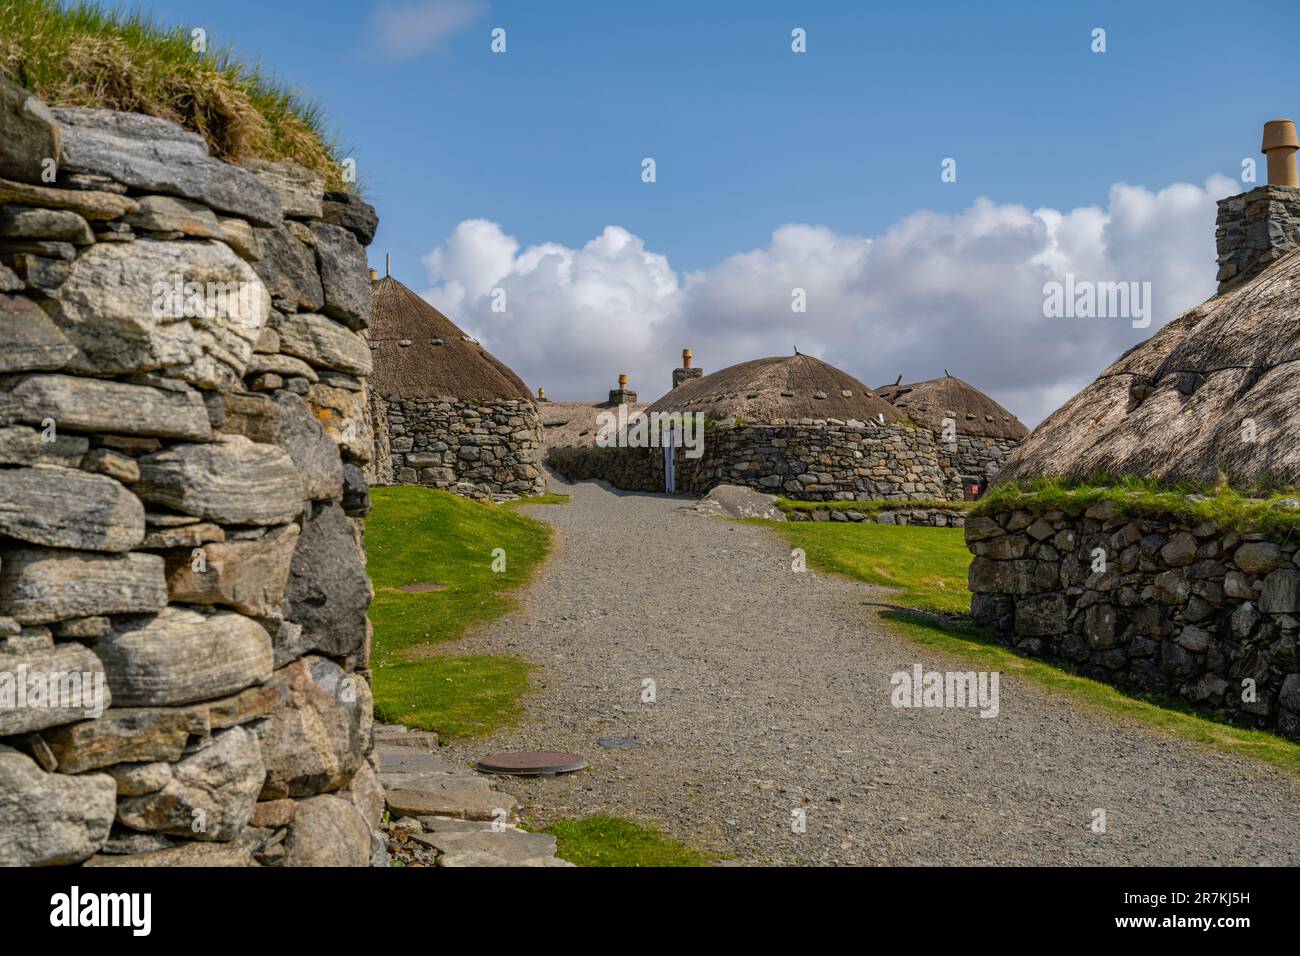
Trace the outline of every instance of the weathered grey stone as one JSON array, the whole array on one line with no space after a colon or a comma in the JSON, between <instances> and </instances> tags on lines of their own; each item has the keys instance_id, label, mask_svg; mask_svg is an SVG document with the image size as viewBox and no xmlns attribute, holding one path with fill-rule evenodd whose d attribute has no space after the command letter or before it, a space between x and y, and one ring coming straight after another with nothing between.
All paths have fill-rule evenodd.
<instances>
[{"instance_id":1,"label":"weathered grey stone","mask_svg":"<svg viewBox=\"0 0 1300 956\"><path fill-rule=\"evenodd\" d=\"M58 163L61 149L61 138L58 125L48 107L26 90L0 75L0 128L5 131L0 143L0 175L32 183L41 182L46 171Z\"/></svg>"},{"instance_id":2,"label":"weathered grey stone","mask_svg":"<svg viewBox=\"0 0 1300 956\"><path fill-rule=\"evenodd\" d=\"M24 377L11 391L10 398L16 404L14 420L36 424L52 418L58 427L75 431L109 432L206 442L213 436L201 394L189 388L167 389L59 374L41 374Z\"/></svg>"},{"instance_id":3,"label":"weathered grey stone","mask_svg":"<svg viewBox=\"0 0 1300 956\"><path fill-rule=\"evenodd\" d=\"M1028 596L1016 604L1015 629L1017 634L1027 636L1047 636L1063 633L1068 627L1064 597L1057 592Z\"/></svg>"},{"instance_id":4,"label":"weathered grey stone","mask_svg":"<svg viewBox=\"0 0 1300 956\"><path fill-rule=\"evenodd\" d=\"M336 657L352 654L361 647L365 637L365 618L372 594L370 582L362 564L348 519L339 505L332 503L316 503L305 518L302 533L293 557L289 582L285 590L283 612L286 618L303 626L303 646Z\"/></svg>"},{"instance_id":5,"label":"weathered grey stone","mask_svg":"<svg viewBox=\"0 0 1300 956\"><path fill-rule=\"evenodd\" d=\"M139 480L139 467L135 459L109 448L102 447L91 450L83 459L81 465L84 470L98 474L103 474L127 485Z\"/></svg>"},{"instance_id":6,"label":"weathered grey stone","mask_svg":"<svg viewBox=\"0 0 1300 956\"><path fill-rule=\"evenodd\" d=\"M1191 626L1185 626L1180 632L1176 639L1177 643L1187 650L1200 653L1205 651L1209 647L1211 640L1210 634L1202 628Z\"/></svg>"},{"instance_id":7,"label":"weathered grey stone","mask_svg":"<svg viewBox=\"0 0 1300 956\"><path fill-rule=\"evenodd\" d=\"M282 865L323 867L366 866L370 863L371 847L370 830L360 812L347 800L327 794L298 801L293 822L285 839L286 854Z\"/></svg>"},{"instance_id":8,"label":"weathered grey stone","mask_svg":"<svg viewBox=\"0 0 1300 956\"><path fill-rule=\"evenodd\" d=\"M317 222L310 225L315 238L316 257L324 292L324 304L322 311L327 315L341 321L351 329L358 330L368 328L371 308L371 286L368 276L368 266L364 248L350 231L339 226Z\"/></svg>"},{"instance_id":9,"label":"weathered grey stone","mask_svg":"<svg viewBox=\"0 0 1300 956\"><path fill-rule=\"evenodd\" d=\"M250 266L219 241L164 242L141 239L128 243L99 243L79 256L49 305L50 317L80 352L65 367L82 373L110 375L163 369L170 376L204 388L237 388L271 306L264 287Z\"/></svg>"},{"instance_id":10,"label":"weathered grey stone","mask_svg":"<svg viewBox=\"0 0 1300 956\"><path fill-rule=\"evenodd\" d=\"M206 709L209 726L213 731L246 723L266 716L287 702L287 693L281 686L263 684L250 687L232 696L201 705Z\"/></svg>"},{"instance_id":11,"label":"weathered grey stone","mask_svg":"<svg viewBox=\"0 0 1300 956\"><path fill-rule=\"evenodd\" d=\"M57 630L60 639L85 640L97 640L111 633L112 623L108 617L101 615L91 615L83 617L65 620L58 623Z\"/></svg>"},{"instance_id":12,"label":"weathered grey stone","mask_svg":"<svg viewBox=\"0 0 1300 956\"><path fill-rule=\"evenodd\" d=\"M87 221L75 211L11 205L0 207L0 238L67 242L79 247L94 244L95 239Z\"/></svg>"},{"instance_id":13,"label":"weathered grey stone","mask_svg":"<svg viewBox=\"0 0 1300 956\"><path fill-rule=\"evenodd\" d=\"M81 436L57 434L57 429L50 434L54 441L44 441L42 430L21 426L0 426L0 465L28 465L45 464L75 468L89 449L89 440Z\"/></svg>"},{"instance_id":14,"label":"weathered grey stone","mask_svg":"<svg viewBox=\"0 0 1300 956\"><path fill-rule=\"evenodd\" d=\"M207 842L186 842L167 848L144 852L136 852L124 855L110 855L105 851L90 858L83 865L89 867L147 867L151 868L172 867L260 867L257 856L267 842L266 835L248 827L229 843ZM167 838L155 835L159 839Z\"/></svg>"},{"instance_id":15,"label":"weathered grey stone","mask_svg":"<svg viewBox=\"0 0 1300 956\"><path fill-rule=\"evenodd\" d=\"M78 863L93 854L107 841L114 815L116 786L113 778L105 774L90 774L76 777L46 773L30 757L0 744L0 822L0 866L30 866Z\"/></svg>"},{"instance_id":16,"label":"weathered grey stone","mask_svg":"<svg viewBox=\"0 0 1300 956\"><path fill-rule=\"evenodd\" d=\"M144 501L161 504L183 513L227 524L271 525L289 523L301 513L303 498L301 482L292 461L286 452L275 446L251 442L242 435L229 435L205 445L178 445L140 459L141 481L133 488Z\"/></svg>"},{"instance_id":17,"label":"weathered grey stone","mask_svg":"<svg viewBox=\"0 0 1300 956\"><path fill-rule=\"evenodd\" d=\"M116 780L118 797L141 796L159 791L172 780L172 765L164 761L144 763L125 763L109 766L103 769Z\"/></svg>"},{"instance_id":18,"label":"weathered grey stone","mask_svg":"<svg viewBox=\"0 0 1300 956\"><path fill-rule=\"evenodd\" d=\"M302 377L313 383L318 380L318 372L305 362L286 354L259 354L253 356L246 369L246 377L270 373L286 377Z\"/></svg>"},{"instance_id":19,"label":"weathered grey stone","mask_svg":"<svg viewBox=\"0 0 1300 956\"><path fill-rule=\"evenodd\" d=\"M1011 594L1027 594L1033 591L1034 562L1029 560L997 561L977 556L972 561L968 571L968 581L971 592L989 592Z\"/></svg>"},{"instance_id":20,"label":"weathered grey stone","mask_svg":"<svg viewBox=\"0 0 1300 956\"><path fill-rule=\"evenodd\" d=\"M206 522L200 522L172 528L151 529L138 548L145 550L193 549L209 543L225 541L225 530L218 525Z\"/></svg>"},{"instance_id":21,"label":"weathered grey stone","mask_svg":"<svg viewBox=\"0 0 1300 956\"><path fill-rule=\"evenodd\" d=\"M188 200L166 196L154 195L139 197L137 209L123 217L123 221L138 230L173 234L178 233L186 237L210 239L225 239L225 233L215 214L206 206Z\"/></svg>"},{"instance_id":22,"label":"weathered grey stone","mask_svg":"<svg viewBox=\"0 0 1300 956\"><path fill-rule=\"evenodd\" d=\"M195 840L225 842L233 840L249 822L265 775L260 750L252 733L240 726L213 734L211 743L183 759L173 767L171 778L159 792L118 800L117 818L123 824L137 830L185 836Z\"/></svg>"},{"instance_id":23,"label":"weathered grey stone","mask_svg":"<svg viewBox=\"0 0 1300 956\"><path fill-rule=\"evenodd\" d=\"M380 779L385 789L385 797L390 814L394 817L439 815L474 820L491 820L498 817L498 810L504 810L508 815L518 807L517 801L511 795L491 789L490 785L482 778L440 773L412 773L395 775L381 774Z\"/></svg>"},{"instance_id":24,"label":"weathered grey stone","mask_svg":"<svg viewBox=\"0 0 1300 956\"><path fill-rule=\"evenodd\" d=\"M229 246L239 256L247 261L254 262L261 258L261 249L253 228L244 220L232 218L219 218L220 234L219 238Z\"/></svg>"},{"instance_id":25,"label":"weathered grey stone","mask_svg":"<svg viewBox=\"0 0 1300 956\"><path fill-rule=\"evenodd\" d=\"M1279 695L1279 704L1284 708L1293 712L1300 713L1300 673L1291 673L1286 676L1282 683Z\"/></svg>"},{"instance_id":26,"label":"weathered grey stone","mask_svg":"<svg viewBox=\"0 0 1300 956\"><path fill-rule=\"evenodd\" d=\"M311 386L305 398L313 412L346 458L361 463L370 461L375 437L366 407L366 395L362 390L325 384L324 377L347 378L340 373L322 370L322 382Z\"/></svg>"},{"instance_id":27,"label":"weathered grey stone","mask_svg":"<svg viewBox=\"0 0 1300 956\"><path fill-rule=\"evenodd\" d=\"M202 138L166 120L141 114L86 108L58 108L53 111L63 134L61 166L68 171L97 173L141 191L175 195L195 200L222 212L233 214L266 226L280 220L281 212L277 194L246 170L212 159Z\"/></svg>"},{"instance_id":28,"label":"weathered grey stone","mask_svg":"<svg viewBox=\"0 0 1300 956\"><path fill-rule=\"evenodd\" d=\"M6 265L0 264L0 292L13 292L23 290L25 286L24 282L19 278L15 272Z\"/></svg>"},{"instance_id":29,"label":"weathered grey stone","mask_svg":"<svg viewBox=\"0 0 1300 956\"><path fill-rule=\"evenodd\" d=\"M167 588L163 573L163 559L157 556L137 553L110 555L67 550L22 549L6 553L0 566L0 610L25 624L39 624L103 614L151 613L162 609L167 604Z\"/></svg>"},{"instance_id":30,"label":"weathered grey stone","mask_svg":"<svg viewBox=\"0 0 1300 956\"><path fill-rule=\"evenodd\" d=\"M1251 575L1265 575L1279 567L1285 562L1286 558L1280 547L1272 542L1261 541L1244 543L1233 553L1233 561L1242 572Z\"/></svg>"},{"instance_id":31,"label":"weathered grey stone","mask_svg":"<svg viewBox=\"0 0 1300 956\"><path fill-rule=\"evenodd\" d=\"M292 162L274 162L258 159L245 159L240 163L278 195L284 216L314 219L321 219L325 182L324 177L319 173Z\"/></svg>"},{"instance_id":32,"label":"weathered grey stone","mask_svg":"<svg viewBox=\"0 0 1300 956\"><path fill-rule=\"evenodd\" d=\"M354 332L324 316L307 314L282 315L275 323L281 339L281 347L284 352L298 357L314 366L334 369L359 376L369 376L372 370L372 356L364 341Z\"/></svg>"},{"instance_id":33,"label":"weathered grey stone","mask_svg":"<svg viewBox=\"0 0 1300 956\"><path fill-rule=\"evenodd\" d=\"M273 227L256 229L254 234L261 254L254 267L273 300L287 300L292 308L315 312L324 302L324 292L312 250L296 239L283 223Z\"/></svg>"},{"instance_id":34,"label":"weathered grey stone","mask_svg":"<svg viewBox=\"0 0 1300 956\"><path fill-rule=\"evenodd\" d=\"M112 479L54 466L7 469L0 484L0 534L34 544L77 549L116 552L127 551L139 544L144 538L144 510L141 501Z\"/></svg>"},{"instance_id":35,"label":"weathered grey stone","mask_svg":"<svg viewBox=\"0 0 1300 956\"><path fill-rule=\"evenodd\" d=\"M353 232L364 246L372 242L378 226L378 218L373 207L348 192L327 192L324 198L322 217L327 223L342 226Z\"/></svg>"},{"instance_id":36,"label":"weathered grey stone","mask_svg":"<svg viewBox=\"0 0 1300 956\"><path fill-rule=\"evenodd\" d=\"M61 772L73 774L117 764L175 760L180 758L195 722L194 712L183 708L117 708L108 709L99 718L61 726L41 732L40 737L54 757Z\"/></svg>"},{"instance_id":37,"label":"weathered grey stone","mask_svg":"<svg viewBox=\"0 0 1300 956\"><path fill-rule=\"evenodd\" d=\"M275 430L274 443L285 450L292 460L302 482L303 494L310 500L341 500L343 492L343 470L338 448L302 397L281 390L273 396Z\"/></svg>"},{"instance_id":38,"label":"weathered grey stone","mask_svg":"<svg viewBox=\"0 0 1300 956\"><path fill-rule=\"evenodd\" d=\"M73 210L89 220L100 221L114 220L135 209L138 205L133 199L109 192L54 188L13 181L0 177L0 203L13 203L37 207Z\"/></svg>"},{"instance_id":39,"label":"weathered grey stone","mask_svg":"<svg viewBox=\"0 0 1300 956\"><path fill-rule=\"evenodd\" d=\"M459 854L480 853L500 861L497 865L521 866L535 859L553 857L556 851L556 838L551 834L529 832L512 827L508 827L503 830L497 831L487 828L472 832L437 832L429 834L421 841L434 847L449 858L454 858ZM458 865L454 860L449 863L440 863L445 866Z\"/></svg>"},{"instance_id":40,"label":"weathered grey stone","mask_svg":"<svg viewBox=\"0 0 1300 956\"><path fill-rule=\"evenodd\" d=\"M1164 561L1171 567L1183 567L1191 564L1196 560L1197 542L1196 537L1187 532L1178 532L1161 549L1161 555Z\"/></svg>"},{"instance_id":41,"label":"weathered grey stone","mask_svg":"<svg viewBox=\"0 0 1300 956\"><path fill-rule=\"evenodd\" d=\"M174 705L221 697L266 680L271 674L272 651L270 637L260 625L243 615L222 611L209 615L169 605L155 617L122 623L96 645L115 699L122 706Z\"/></svg>"},{"instance_id":42,"label":"weathered grey stone","mask_svg":"<svg viewBox=\"0 0 1300 956\"><path fill-rule=\"evenodd\" d=\"M104 670L97 657L83 645L71 641L48 648L13 654L0 654L0 737L16 735L98 716L111 704L111 693L105 683Z\"/></svg>"},{"instance_id":43,"label":"weathered grey stone","mask_svg":"<svg viewBox=\"0 0 1300 956\"><path fill-rule=\"evenodd\" d=\"M61 368L76 356L77 350L40 307L25 297L0 294L0 373L19 371Z\"/></svg>"},{"instance_id":44,"label":"weathered grey stone","mask_svg":"<svg viewBox=\"0 0 1300 956\"><path fill-rule=\"evenodd\" d=\"M332 690L326 690L313 674L313 658L303 658L277 670L269 684L284 689L288 703L255 727L267 772L260 799L269 800L308 795L336 790L348 783L363 761L368 738L363 732L372 700L368 686L358 678L350 676L334 683Z\"/></svg>"},{"instance_id":45,"label":"weathered grey stone","mask_svg":"<svg viewBox=\"0 0 1300 956\"><path fill-rule=\"evenodd\" d=\"M172 601L204 605L224 604L252 617L268 614L280 605L290 570L290 564L299 534L298 526L291 524L275 528L256 540L216 542L203 545L202 570L196 570L196 561L190 553L174 553L167 558L166 588Z\"/></svg>"},{"instance_id":46,"label":"weathered grey stone","mask_svg":"<svg viewBox=\"0 0 1300 956\"><path fill-rule=\"evenodd\" d=\"M1259 602L1259 608L1263 613L1288 614L1300 611L1300 572L1289 569L1278 569L1269 574L1264 580L1263 587Z\"/></svg>"}]
</instances>

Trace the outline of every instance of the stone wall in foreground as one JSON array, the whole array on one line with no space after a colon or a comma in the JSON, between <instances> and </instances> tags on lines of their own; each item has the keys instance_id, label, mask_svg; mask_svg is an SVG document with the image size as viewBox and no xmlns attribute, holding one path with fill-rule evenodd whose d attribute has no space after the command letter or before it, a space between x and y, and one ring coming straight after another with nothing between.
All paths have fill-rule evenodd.
<instances>
[{"instance_id":1,"label":"stone wall in foreground","mask_svg":"<svg viewBox=\"0 0 1300 956\"><path fill-rule=\"evenodd\" d=\"M365 412L370 292L364 248L376 225L373 210L300 168L260 163L243 168L213 160L199 137L161 119L90 109L51 110L0 80L0 765L0 865L363 865L385 861L379 830L382 796L369 755L372 731L367 610L372 595L361 546L370 440Z\"/></svg>"},{"instance_id":2,"label":"stone wall in foreground","mask_svg":"<svg viewBox=\"0 0 1300 956\"><path fill-rule=\"evenodd\" d=\"M1027 652L1061 657L1079 664L1087 676L1115 684L1180 696L1199 706L1226 711L1238 720L1295 736L1300 734L1300 671L1296 645L1300 624L1300 541L1277 545L1258 534L1229 532L1210 524L1186 525L1173 518L1130 518L1118 515L1109 501L1073 517L1060 512L1009 511L967 519L965 537L974 556L969 573L973 619L998 630L1005 642Z\"/></svg>"},{"instance_id":3,"label":"stone wall in foreground","mask_svg":"<svg viewBox=\"0 0 1300 956\"><path fill-rule=\"evenodd\" d=\"M387 427L387 447L393 484L421 484L473 497L511 495L523 497L544 494L546 485L540 466L542 424L534 403L526 400L475 401L449 398L402 398L392 395L380 401L376 397L373 428Z\"/></svg>"}]
</instances>

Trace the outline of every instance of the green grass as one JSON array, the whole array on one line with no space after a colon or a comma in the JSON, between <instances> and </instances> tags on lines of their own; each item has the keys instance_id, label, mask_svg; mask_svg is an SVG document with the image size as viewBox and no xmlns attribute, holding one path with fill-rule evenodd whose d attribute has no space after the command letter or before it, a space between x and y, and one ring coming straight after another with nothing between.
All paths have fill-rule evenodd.
<instances>
[{"instance_id":1,"label":"green grass","mask_svg":"<svg viewBox=\"0 0 1300 956\"><path fill-rule=\"evenodd\" d=\"M1080 676L1069 661L1027 657L997 642L995 634L986 629L903 610L883 610L880 617L889 628L918 643L950 654L978 668L1022 677L1047 690L1059 693L1090 709L1116 717L1134 719L1169 734L1230 753L1251 756L1291 773L1300 774L1300 744L1276 735L1215 720L1175 697L1124 690ZM944 614L969 612L966 572L970 559L960 529L865 524L785 523L755 521L771 528L795 547L804 547L810 567L897 588L896 603L925 612Z\"/></svg>"},{"instance_id":2,"label":"green grass","mask_svg":"<svg viewBox=\"0 0 1300 956\"><path fill-rule=\"evenodd\" d=\"M710 857L647 826L623 819L598 815L586 818L556 821L541 831L557 836L557 856L581 867L697 867L713 865Z\"/></svg>"},{"instance_id":3,"label":"green grass","mask_svg":"<svg viewBox=\"0 0 1300 956\"><path fill-rule=\"evenodd\" d=\"M449 493L421 487L398 486L372 488L373 509L366 523L367 566L376 590L370 613L375 632L372 652L376 713L382 720L438 731L451 737L483 735L518 718L520 696L528 689L529 664L507 656L449 656L437 653L434 646L455 640L472 627L494 619L516 607L506 592L526 584L550 548L551 528L509 508L479 503ZM440 584L444 589L406 593L399 588L411 584ZM505 550L505 572L493 572L494 550Z\"/></svg>"},{"instance_id":4,"label":"green grass","mask_svg":"<svg viewBox=\"0 0 1300 956\"><path fill-rule=\"evenodd\" d=\"M503 503L504 507L513 508L536 505L552 505L569 504L572 496L552 493L546 493L541 495L510 500Z\"/></svg>"},{"instance_id":5,"label":"green grass","mask_svg":"<svg viewBox=\"0 0 1300 956\"><path fill-rule=\"evenodd\" d=\"M810 568L835 572L872 583L898 589L894 598L900 605L939 614L957 614L970 612L970 595L967 589L967 569L971 560L962 529L856 523L798 522L769 522L753 519L752 523L765 524L786 540L791 547L804 549Z\"/></svg>"},{"instance_id":6,"label":"green grass","mask_svg":"<svg viewBox=\"0 0 1300 956\"><path fill-rule=\"evenodd\" d=\"M258 66L237 61L229 47L217 47L209 35L207 52L195 52L190 26L164 26L147 15L85 3L62 4L56 0L6 0L0 7L0 72L52 105L97 107L150 114L170 120L203 136L214 155L231 162L252 156L276 161L291 160L322 173L332 188L343 188L337 144L327 136L321 106L306 100Z\"/></svg>"},{"instance_id":7,"label":"green grass","mask_svg":"<svg viewBox=\"0 0 1300 956\"><path fill-rule=\"evenodd\" d=\"M993 486L977 504L973 514L984 515L1016 509L1039 513L1056 510L1075 516L1102 502L1112 502L1118 514L1133 517L1173 517L1186 524L1210 522L1226 530L1259 532L1275 540L1286 540L1300 533L1300 507L1296 507L1297 493L1269 492L1260 497L1249 497L1231 488L1198 489L1187 485L1167 485L1138 478L1100 479L1078 482L1058 478L1042 478L1023 484L1009 483Z\"/></svg>"}]
</instances>

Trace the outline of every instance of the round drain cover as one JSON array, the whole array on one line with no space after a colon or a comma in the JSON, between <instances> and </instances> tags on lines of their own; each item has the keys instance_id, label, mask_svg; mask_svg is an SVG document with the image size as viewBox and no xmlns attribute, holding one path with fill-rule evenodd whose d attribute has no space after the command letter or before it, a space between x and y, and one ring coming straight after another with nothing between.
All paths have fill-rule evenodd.
<instances>
[{"instance_id":1,"label":"round drain cover","mask_svg":"<svg viewBox=\"0 0 1300 956\"><path fill-rule=\"evenodd\" d=\"M537 775L552 775L580 770L587 767L586 761L577 754L561 752L511 752L491 755L476 762L476 770L487 773L528 776Z\"/></svg>"}]
</instances>

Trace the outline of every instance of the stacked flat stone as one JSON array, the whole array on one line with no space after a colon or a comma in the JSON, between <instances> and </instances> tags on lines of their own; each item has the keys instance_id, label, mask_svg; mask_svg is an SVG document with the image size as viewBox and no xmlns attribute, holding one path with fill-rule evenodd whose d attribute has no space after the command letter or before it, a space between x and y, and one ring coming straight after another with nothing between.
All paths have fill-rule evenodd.
<instances>
[{"instance_id":1,"label":"stacked flat stone","mask_svg":"<svg viewBox=\"0 0 1300 956\"><path fill-rule=\"evenodd\" d=\"M963 497L962 477L991 480L1000 469L1004 460L1020 443L1014 439L964 435L959 432L955 442L943 442L941 435L937 437L941 451L941 465L956 478L956 486L949 489L948 498L959 499Z\"/></svg>"},{"instance_id":2,"label":"stacked flat stone","mask_svg":"<svg viewBox=\"0 0 1300 956\"><path fill-rule=\"evenodd\" d=\"M957 508L892 508L871 514L852 510L827 508L793 511L786 516L789 521L804 521L890 524L906 526L963 527L965 522L965 512Z\"/></svg>"},{"instance_id":3,"label":"stacked flat stone","mask_svg":"<svg viewBox=\"0 0 1300 956\"><path fill-rule=\"evenodd\" d=\"M1245 193L1219 200L1215 233L1217 253L1219 292L1223 292L1240 284L1260 273L1270 264L1300 245L1300 188L1277 185L1264 185Z\"/></svg>"},{"instance_id":4,"label":"stacked flat stone","mask_svg":"<svg viewBox=\"0 0 1300 956\"><path fill-rule=\"evenodd\" d=\"M319 176L289 164L230 165L211 158L201 138L159 118L92 109L48 109L24 91L0 80L0 459L0 865L364 865L383 862L382 797L372 763L368 608L372 593L360 544L369 495L362 471L370 454L365 387L371 356L359 333L369 322L370 299L364 248L376 226L373 210L348 194L326 192ZM12 679L26 673L86 674L107 680L104 711L14 704ZM200 299L175 313L166 299L176 291ZM202 301L214 289L229 295L220 309Z\"/></svg>"},{"instance_id":5,"label":"stacked flat stone","mask_svg":"<svg viewBox=\"0 0 1300 956\"><path fill-rule=\"evenodd\" d=\"M1019 510L968 518L964 534L974 557L969 572L973 619L998 630L1003 641L1031 654L1047 654L1079 663L1085 676L1124 686L1178 695L1199 706L1225 710L1243 722L1300 736L1300 663L1297 659L1297 637L1300 632L1300 565L1296 542L1277 544L1258 533L1241 533L1206 523L1192 526L1171 517L1129 518L1116 513L1114 502L1102 502L1077 515Z\"/></svg>"},{"instance_id":6,"label":"stacked flat stone","mask_svg":"<svg viewBox=\"0 0 1300 956\"><path fill-rule=\"evenodd\" d=\"M520 400L458 400L450 397L432 398L400 398L392 395L383 402L383 417L389 437L387 444L392 480L402 484L421 484L477 498L497 496L530 496L545 493L545 479L539 467L542 426L533 402Z\"/></svg>"},{"instance_id":7,"label":"stacked flat stone","mask_svg":"<svg viewBox=\"0 0 1300 956\"><path fill-rule=\"evenodd\" d=\"M720 425L703 431L703 455L692 460L679 448L674 459L678 492L702 495L721 484L742 485L803 501L948 500L961 497L961 481L930 430L896 424L880 425L855 421L804 419L797 422L779 421L761 425ZM664 490L663 452L659 448L587 448L551 449L547 461L558 473L571 480L601 479L626 490Z\"/></svg>"}]
</instances>

